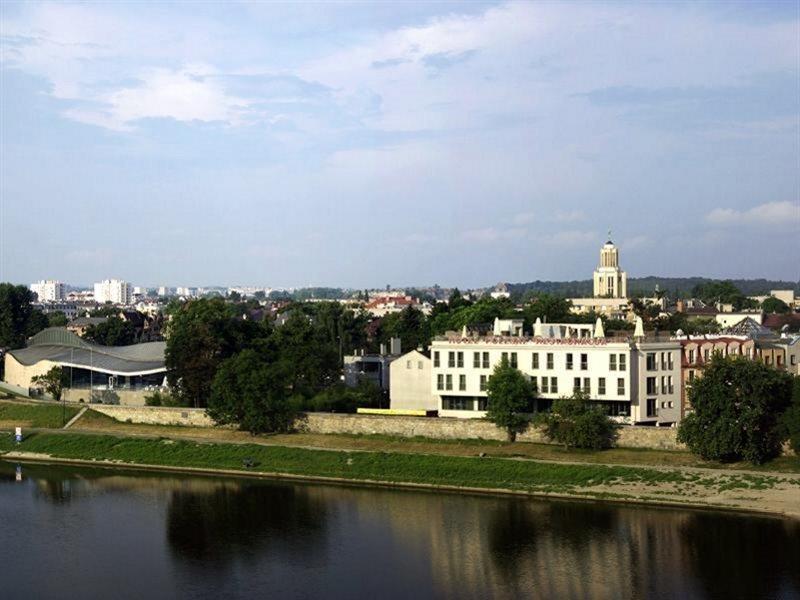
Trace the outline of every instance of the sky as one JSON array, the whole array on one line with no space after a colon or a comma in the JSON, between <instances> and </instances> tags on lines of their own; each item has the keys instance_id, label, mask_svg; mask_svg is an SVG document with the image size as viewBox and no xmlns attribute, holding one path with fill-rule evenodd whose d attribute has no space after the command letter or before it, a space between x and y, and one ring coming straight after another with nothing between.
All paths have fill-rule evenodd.
<instances>
[{"instance_id":1,"label":"sky","mask_svg":"<svg viewBox=\"0 0 800 600\"><path fill-rule=\"evenodd\" d=\"M800 2L626 3L578 2L189 3L3 3L0 7L0 279L26 283L49 277L77 285L117 277L139 285L222 285L370 287L424 285L474 287L509 281L589 279L610 229L628 276L690 276L800 279Z\"/></svg>"}]
</instances>

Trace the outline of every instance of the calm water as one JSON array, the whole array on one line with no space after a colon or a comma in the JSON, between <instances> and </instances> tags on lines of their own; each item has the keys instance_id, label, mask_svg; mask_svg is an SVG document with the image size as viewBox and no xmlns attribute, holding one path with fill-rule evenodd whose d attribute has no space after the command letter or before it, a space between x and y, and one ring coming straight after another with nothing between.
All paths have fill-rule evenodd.
<instances>
[{"instance_id":1,"label":"calm water","mask_svg":"<svg viewBox=\"0 0 800 600\"><path fill-rule=\"evenodd\" d=\"M0 599L246 598L594 598L800 598L800 525L780 520L691 511L652 509L244 480L127 473L104 470L22 465L22 482L15 481L15 465L0 461Z\"/></svg>"}]
</instances>

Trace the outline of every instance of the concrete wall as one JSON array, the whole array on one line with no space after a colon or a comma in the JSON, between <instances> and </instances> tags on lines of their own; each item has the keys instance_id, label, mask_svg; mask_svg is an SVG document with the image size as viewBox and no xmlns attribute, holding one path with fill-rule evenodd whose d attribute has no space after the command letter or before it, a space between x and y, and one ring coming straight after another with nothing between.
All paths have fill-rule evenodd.
<instances>
[{"instance_id":1,"label":"concrete wall","mask_svg":"<svg viewBox=\"0 0 800 600\"><path fill-rule=\"evenodd\" d=\"M66 389L63 393L65 400L69 402L78 402L82 399L84 402L101 403L109 405L116 405L138 407L145 407L145 396L152 395L153 391L116 389L112 390L106 389L95 389L91 391L87 388L77 388L73 389Z\"/></svg>"},{"instance_id":2,"label":"concrete wall","mask_svg":"<svg viewBox=\"0 0 800 600\"><path fill-rule=\"evenodd\" d=\"M5 373L4 377L6 382L12 385L18 386L26 390L31 387L31 380L36 376L45 374L53 367L59 364L45 359L33 365L27 366L20 363L9 353L6 353L4 360Z\"/></svg>"}]
</instances>

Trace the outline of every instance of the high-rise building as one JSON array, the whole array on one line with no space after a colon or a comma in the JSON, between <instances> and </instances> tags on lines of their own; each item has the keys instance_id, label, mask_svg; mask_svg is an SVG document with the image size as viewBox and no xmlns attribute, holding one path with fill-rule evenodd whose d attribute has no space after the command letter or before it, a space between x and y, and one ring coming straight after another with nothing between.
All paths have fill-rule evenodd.
<instances>
[{"instance_id":1,"label":"high-rise building","mask_svg":"<svg viewBox=\"0 0 800 600\"><path fill-rule=\"evenodd\" d=\"M97 303L107 303L127 305L132 303L132 285L122 280L110 279L94 284L94 298Z\"/></svg>"},{"instance_id":2,"label":"high-rise building","mask_svg":"<svg viewBox=\"0 0 800 600\"><path fill-rule=\"evenodd\" d=\"M53 280L41 280L41 281L31 284L30 288L37 296L39 302L54 302L64 300L66 294L64 283Z\"/></svg>"},{"instance_id":3,"label":"high-rise building","mask_svg":"<svg viewBox=\"0 0 800 600\"><path fill-rule=\"evenodd\" d=\"M619 251L610 238L610 233L609 238L605 245L601 248L600 255L600 262L598 268L594 271L593 284L594 297L599 298L627 298L627 274L619 267Z\"/></svg>"}]
</instances>

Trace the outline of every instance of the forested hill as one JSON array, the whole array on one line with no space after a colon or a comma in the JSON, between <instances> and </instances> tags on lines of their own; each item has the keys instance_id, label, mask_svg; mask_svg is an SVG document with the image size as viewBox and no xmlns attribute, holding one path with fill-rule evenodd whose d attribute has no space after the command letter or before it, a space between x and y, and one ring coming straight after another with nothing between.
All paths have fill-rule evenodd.
<instances>
[{"instance_id":1,"label":"forested hill","mask_svg":"<svg viewBox=\"0 0 800 600\"><path fill-rule=\"evenodd\" d=\"M695 286L719 280L709 278L697 277L663 277L649 276L628 279L628 295L651 295L658 284L659 289L672 298L689 296ZM515 297L523 295L528 292L545 292L564 297L590 297L594 291L592 281L587 279L572 281L539 281L509 284L509 291ZM729 279L744 295L758 295L767 294L770 290L783 289L793 289L796 293L800 292L800 281L794 282L789 281L758 279Z\"/></svg>"}]
</instances>

